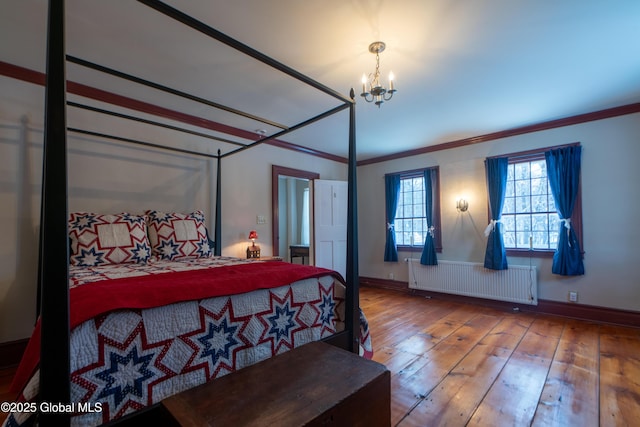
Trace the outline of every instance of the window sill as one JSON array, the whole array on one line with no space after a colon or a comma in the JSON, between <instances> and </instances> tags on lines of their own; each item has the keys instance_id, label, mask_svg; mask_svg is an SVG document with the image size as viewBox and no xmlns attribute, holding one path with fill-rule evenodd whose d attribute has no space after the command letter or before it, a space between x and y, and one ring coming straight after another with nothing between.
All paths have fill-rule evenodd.
<instances>
[{"instance_id":1,"label":"window sill","mask_svg":"<svg viewBox=\"0 0 640 427\"><path fill-rule=\"evenodd\" d=\"M416 252L421 253L423 249L423 246L397 246L397 251L400 252L400 251L407 252ZM442 248L440 247L441 248L436 247L436 253L442 253Z\"/></svg>"},{"instance_id":2,"label":"window sill","mask_svg":"<svg viewBox=\"0 0 640 427\"><path fill-rule=\"evenodd\" d=\"M556 250L545 250L535 249L531 250L525 249L507 249L506 252L507 256L518 257L544 258L552 258Z\"/></svg>"}]
</instances>

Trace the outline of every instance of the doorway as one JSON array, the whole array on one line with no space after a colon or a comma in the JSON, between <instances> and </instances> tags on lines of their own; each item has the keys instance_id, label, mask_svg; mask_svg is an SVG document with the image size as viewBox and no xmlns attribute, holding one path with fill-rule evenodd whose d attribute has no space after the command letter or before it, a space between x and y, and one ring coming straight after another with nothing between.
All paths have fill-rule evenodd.
<instances>
[{"instance_id":1,"label":"doorway","mask_svg":"<svg viewBox=\"0 0 640 427\"><path fill-rule=\"evenodd\" d=\"M310 180L319 179L319 173L306 171L274 165L272 165L272 255L280 256L286 261L309 264L313 264L311 247L312 233L310 225L310 220L312 201L310 197ZM297 256L291 258L292 252Z\"/></svg>"}]
</instances>

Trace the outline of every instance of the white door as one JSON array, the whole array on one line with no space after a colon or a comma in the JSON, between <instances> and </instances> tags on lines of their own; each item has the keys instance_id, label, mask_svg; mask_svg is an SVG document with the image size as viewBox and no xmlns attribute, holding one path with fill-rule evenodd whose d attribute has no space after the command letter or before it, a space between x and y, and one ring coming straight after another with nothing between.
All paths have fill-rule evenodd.
<instances>
[{"instance_id":1,"label":"white door","mask_svg":"<svg viewBox=\"0 0 640 427\"><path fill-rule=\"evenodd\" d=\"M313 180L314 216L314 253L316 266L332 269L338 272L344 277L346 276L347 232L347 203L348 187L346 181L321 180Z\"/></svg>"}]
</instances>

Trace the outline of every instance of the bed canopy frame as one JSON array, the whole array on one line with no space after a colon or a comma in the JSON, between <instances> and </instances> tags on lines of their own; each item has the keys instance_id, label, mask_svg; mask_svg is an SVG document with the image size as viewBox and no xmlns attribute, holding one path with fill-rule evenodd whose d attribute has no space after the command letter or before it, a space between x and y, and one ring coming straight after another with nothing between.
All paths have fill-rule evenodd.
<instances>
[{"instance_id":1,"label":"bed canopy frame","mask_svg":"<svg viewBox=\"0 0 640 427\"><path fill-rule=\"evenodd\" d=\"M345 330L327 341L353 352L358 352L359 319L357 229L355 104L353 90L348 97L218 31L188 15L157 0L137 0L142 4L285 74L340 101L340 105L292 126L284 126L269 120L139 78L75 57L66 55L65 36L65 0L49 0L46 74L41 223L38 281L38 307L41 319L40 401L68 403L70 399L69 296L68 282L69 276L67 158L67 131L217 159L216 205L215 212L215 255L221 255L221 159L279 137L316 122L345 109L349 108L348 204ZM276 133L247 144L243 144L198 132L77 103L66 101L66 62L69 62L232 113L280 128ZM217 155L126 138L67 127L67 106L135 121L240 145L224 154L218 150ZM43 413L39 416L41 425L69 425L69 414Z\"/></svg>"}]
</instances>

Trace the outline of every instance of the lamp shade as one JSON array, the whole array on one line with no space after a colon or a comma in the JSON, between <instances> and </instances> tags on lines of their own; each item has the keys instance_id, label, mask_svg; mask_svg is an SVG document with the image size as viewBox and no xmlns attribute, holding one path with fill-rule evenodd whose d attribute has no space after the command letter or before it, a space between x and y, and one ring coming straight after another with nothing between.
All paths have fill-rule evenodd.
<instances>
[{"instance_id":1,"label":"lamp shade","mask_svg":"<svg viewBox=\"0 0 640 427\"><path fill-rule=\"evenodd\" d=\"M254 230L250 230L248 238L251 240L253 240L258 238L258 235L256 231Z\"/></svg>"}]
</instances>

